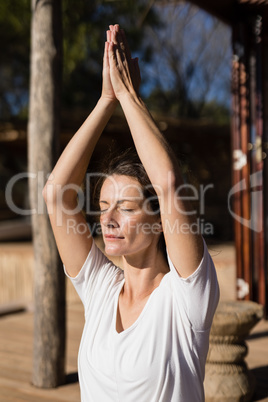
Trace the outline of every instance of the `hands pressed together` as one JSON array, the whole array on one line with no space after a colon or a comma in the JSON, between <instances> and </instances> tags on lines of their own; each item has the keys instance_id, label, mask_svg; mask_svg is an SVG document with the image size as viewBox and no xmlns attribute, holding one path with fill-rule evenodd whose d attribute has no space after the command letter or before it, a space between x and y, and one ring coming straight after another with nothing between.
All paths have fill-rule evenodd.
<instances>
[{"instance_id":1,"label":"hands pressed together","mask_svg":"<svg viewBox=\"0 0 268 402\"><path fill-rule=\"evenodd\" d=\"M107 32L107 40L105 44L103 64L103 78L102 97L107 98L113 101L118 100L126 94L138 95L141 80L139 67L137 58L132 59L124 31L117 25L110 25L109 29Z\"/></svg>"}]
</instances>

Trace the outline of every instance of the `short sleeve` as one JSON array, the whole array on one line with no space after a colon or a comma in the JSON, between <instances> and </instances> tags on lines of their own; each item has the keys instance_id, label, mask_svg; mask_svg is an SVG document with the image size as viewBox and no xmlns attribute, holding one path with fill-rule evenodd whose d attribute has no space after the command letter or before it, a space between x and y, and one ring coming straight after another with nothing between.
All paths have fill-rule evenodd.
<instances>
[{"instance_id":1,"label":"short sleeve","mask_svg":"<svg viewBox=\"0 0 268 402\"><path fill-rule=\"evenodd\" d=\"M89 303L94 296L94 295L101 291L105 293L109 288L111 286L123 279L124 275L122 270L114 265L102 252L96 245L94 241L93 241L91 249L81 269L76 277L70 277L67 272L64 266L64 271L66 275L72 282L84 306L86 314Z\"/></svg>"},{"instance_id":2,"label":"short sleeve","mask_svg":"<svg viewBox=\"0 0 268 402\"><path fill-rule=\"evenodd\" d=\"M183 309L185 314L184 316L190 326L197 331L204 331L210 328L212 323L213 317L219 301L219 289L215 267L211 257L208 251L206 243L203 238L204 248L203 257L198 267L189 277L185 278L180 277L168 255L168 260L171 272L173 288L176 298L179 304Z\"/></svg>"}]
</instances>

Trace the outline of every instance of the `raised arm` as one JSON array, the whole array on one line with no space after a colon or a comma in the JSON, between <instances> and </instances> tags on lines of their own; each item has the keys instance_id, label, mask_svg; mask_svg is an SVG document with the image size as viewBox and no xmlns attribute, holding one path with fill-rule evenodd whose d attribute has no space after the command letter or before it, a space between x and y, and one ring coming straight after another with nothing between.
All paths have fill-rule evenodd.
<instances>
[{"instance_id":1,"label":"raised arm","mask_svg":"<svg viewBox=\"0 0 268 402\"><path fill-rule=\"evenodd\" d=\"M103 83L102 94L95 108L68 144L59 159L49 178L43 191L43 196L46 202L51 223L56 241L61 258L70 276L76 276L81 268L92 245L92 240L90 232L83 214L77 202L77 193L83 181L92 153L101 134L118 103L111 85L109 70L108 43L106 42L105 46L103 66ZM107 39L110 40L110 30L107 33Z\"/></svg>"},{"instance_id":2,"label":"raised arm","mask_svg":"<svg viewBox=\"0 0 268 402\"><path fill-rule=\"evenodd\" d=\"M183 277L187 277L193 273L200 263L203 253L203 243L201 235L192 233L191 225L197 218L192 212L191 207L183 197L178 196L183 187L183 182L179 166L168 144L156 125L138 93L139 71L136 60L132 61L123 31L122 32L117 25L112 28L111 41L109 48L110 72L113 88L116 96L120 103L126 117L137 151L159 198L162 226L169 254L171 259L179 274Z\"/></svg>"}]
</instances>

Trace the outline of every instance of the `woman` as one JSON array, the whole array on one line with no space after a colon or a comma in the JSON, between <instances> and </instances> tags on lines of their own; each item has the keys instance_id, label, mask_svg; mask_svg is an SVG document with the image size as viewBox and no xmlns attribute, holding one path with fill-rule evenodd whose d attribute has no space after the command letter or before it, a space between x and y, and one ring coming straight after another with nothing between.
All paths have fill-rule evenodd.
<instances>
[{"instance_id":1,"label":"woman","mask_svg":"<svg viewBox=\"0 0 268 402\"><path fill-rule=\"evenodd\" d=\"M191 225L196 219L185 197L179 197L179 189L183 184L178 165L168 145L156 126L138 93L140 77L137 59L131 59L124 33L116 24L107 32L104 54L102 94L95 108L64 150L45 187L44 194L59 251L66 271L82 300L85 310L85 324L79 352L79 377L82 402L113 401L132 402L187 402L204 401L203 380L211 323L218 301L219 293L215 269L201 235L191 232ZM119 100L126 118L141 162L127 163L118 157L109 167L107 174L101 186L99 202L101 212L100 219L105 247L105 253L109 256L122 256L124 271L113 265L96 246L91 236L83 214L77 204L77 189L81 186L94 148ZM68 230L70 218L78 226L84 225L85 230ZM164 234L169 261L159 244ZM158 200L151 194L152 186Z\"/></svg>"}]
</instances>

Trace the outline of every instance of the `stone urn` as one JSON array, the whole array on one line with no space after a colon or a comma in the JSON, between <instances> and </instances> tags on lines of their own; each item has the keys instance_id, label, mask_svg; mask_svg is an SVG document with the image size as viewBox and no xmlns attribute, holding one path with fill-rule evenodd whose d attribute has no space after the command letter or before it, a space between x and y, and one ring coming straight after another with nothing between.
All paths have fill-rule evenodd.
<instances>
[{"instance_id":1,"label":"stone urn","mask_svg":"<svg viewBox=\"0 0 268 402\"><path fill-rule=\"evenodd\" d=\"M255 386L254 376L249 372L245 359L248 349L245 340L250 331L263 316L263 307L255 302L247 301L224 301L219 303L218 307L215 314L210 334L210 342L208 355L206 365L206 371L204 384L205 390L205 402L212 402L216 401L221 402L251 401Z\"/></svg>"}]
</instances>

